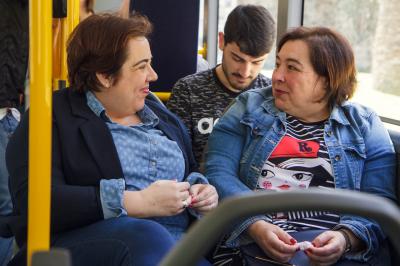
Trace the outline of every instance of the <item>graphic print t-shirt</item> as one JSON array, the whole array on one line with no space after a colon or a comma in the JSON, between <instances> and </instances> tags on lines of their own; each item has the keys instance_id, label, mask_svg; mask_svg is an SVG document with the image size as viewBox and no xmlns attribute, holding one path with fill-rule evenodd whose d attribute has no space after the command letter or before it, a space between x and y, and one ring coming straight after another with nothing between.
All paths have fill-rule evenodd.
<instances>
[{"instance_id":1,"label":"graphic print t-shirt","mask_svg":"<svg viewBox=\"0 0 400 266\"><path fill-rule=\"evenodd\" d=\"M292 116L287 115L287 132L265 163L258 179L257 189L263 189L277 191L285 191L302 189L306 189L310 187L316 187L330 189L334 189L335 185L330 160L324 140L324 121L315 123L305 123L298 120ZM271 223L277 225L286 231L291 232L313 229L332 229L339 221L339 216L331 213L319 211L297 211L293 212L287 212L275 213L267 215Z\"/></svg>"}]
</instances>

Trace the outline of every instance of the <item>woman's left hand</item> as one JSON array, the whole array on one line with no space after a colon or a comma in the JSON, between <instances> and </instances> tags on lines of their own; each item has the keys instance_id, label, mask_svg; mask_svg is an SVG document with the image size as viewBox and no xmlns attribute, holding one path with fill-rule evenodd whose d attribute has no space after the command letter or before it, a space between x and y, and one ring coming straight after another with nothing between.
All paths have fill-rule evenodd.
<instances>
[{"instance_id":1,"label":"woman's left hand","mask_svg":"<svg viewBox=\"0 0 400 266\"><path fill-rule=\"evenodd\" d=\"M344 253L346 246L346 240L341 232L335 231L326 231L319 235L312 241L313 247L311 247L304 252L309 257L311 265L316 265L321 266L332 265L338 261Z\"/></svg>"},{"instance_id":2,"label":"woman's left hand","mask_svg":"<svg viewBox=\"0 0 400 266\"><path fill-rule=\"evenodd\" d=\"M192 197L192 201L190 206L189 207L195 210L201 214L204 214L209 211L215 208L218 204L218 195L216 190L215 187L209 184L196 184L191 186L190 191Z\"/></svg>"}]
</instances>

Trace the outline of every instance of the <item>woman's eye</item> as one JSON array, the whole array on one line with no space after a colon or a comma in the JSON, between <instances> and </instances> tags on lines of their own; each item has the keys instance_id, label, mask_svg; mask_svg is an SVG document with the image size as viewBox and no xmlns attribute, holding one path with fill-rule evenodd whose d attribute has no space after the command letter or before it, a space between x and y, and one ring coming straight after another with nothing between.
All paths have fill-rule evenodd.
<instances>
[{"instance_id":1,"label":"woman's eye","mask_svg":"<svg viewBox=\"0 0 400 266\"><path fill-rule=\"evenodd\" d=\"M288 69L290 70L297 71L299 70L295 67L291 65L288 65Z\"/></svg>"},{"instance_id":2,"label":"woman's eye","mask_svg":"<svg viewBox=\"0 0 400 266\"><path fill-rule=\"evenodd\" d=\"M312 174L310 173L296 173L292 175L292 178L298 181L308 181L312 178Z\"/></svg>"},{"instance_id":3,"label":"woman's eye","mask_svg":"<svg viewBox=\"0 0 400 266\"><path fill-rule=\"evenodd\" d=\"M261 176L265 178L271 178L275 176L275 175L272 171L264 169L261 171Z\"/></svg>"}]
</instances>

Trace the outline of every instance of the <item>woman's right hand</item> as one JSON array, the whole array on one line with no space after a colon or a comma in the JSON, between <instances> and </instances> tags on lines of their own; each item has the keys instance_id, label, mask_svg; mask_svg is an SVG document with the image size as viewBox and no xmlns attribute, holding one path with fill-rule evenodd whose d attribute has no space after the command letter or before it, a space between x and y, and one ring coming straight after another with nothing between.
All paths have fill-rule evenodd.
<instances>
[{"instance_id":1,"label":"woman's right hand","mask_svg":"<svg viewBox=\"0 0 400 266\"><path fill-rule=\"evenodd\" d=\"M186 201L186 205L190 205L191 199L189 192L190 184L187 182L178 182L174 180L159 180L154 182L146 188L140 191L125 191L124 196L124 206L130 216L138 217L142 218L159 216L158 217L175 215L180 213L185 210L184 201Z\"/></svg>"},{"instance_id":2,"label":"woman's right hand","mask_svg":"<svg viewBox=\"0 0 400 266\"><path fill-rule=\"evenodd\" d=\"M283 230L279 227L262 220L259 220L248 227L247 232L254 240L263 251L271 258L280 262L288 262L295 254L299 247L296 240Z\"/></svg>"}]
</instances>

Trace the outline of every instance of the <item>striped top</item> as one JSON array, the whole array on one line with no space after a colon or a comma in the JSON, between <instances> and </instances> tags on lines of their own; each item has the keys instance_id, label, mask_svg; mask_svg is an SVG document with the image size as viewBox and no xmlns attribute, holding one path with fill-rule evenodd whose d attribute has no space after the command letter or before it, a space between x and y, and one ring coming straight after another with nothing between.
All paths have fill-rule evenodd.
<instances>
[{"instance_id":1,"label":"striped top","mask_svg":"<svg viewBox=\"0 0 400 266\"><path fill-rule=\"evenodd\" d=\"M287 131L285 136L281 140L265 163L258 179L257 189L263 189L275 191L288 191L298 189L306 189L310 187L317 187L325 189L335 189L335 184L329 156L324 139L324 129L325 121L313 123L306 123L298 120L292 116L287 115ZM278 226L288 232L294 232L312 229L330 229L339 223L339 216L336 214L318 211L297 211L295 212L282 212L267 214L269 222Z\"/></svg>"}]
</instances>

